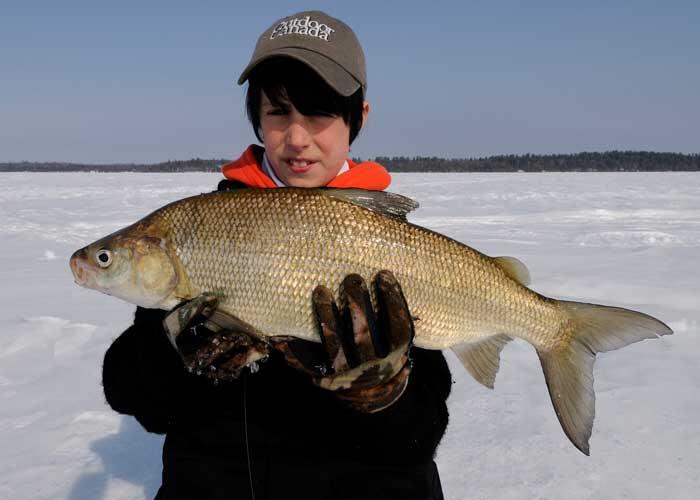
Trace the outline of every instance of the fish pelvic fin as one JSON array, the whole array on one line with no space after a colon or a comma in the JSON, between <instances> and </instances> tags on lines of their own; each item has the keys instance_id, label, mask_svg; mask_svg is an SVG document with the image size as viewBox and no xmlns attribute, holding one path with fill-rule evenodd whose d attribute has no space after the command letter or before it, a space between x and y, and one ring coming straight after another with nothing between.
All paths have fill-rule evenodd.
<instances>
[{"instance_id":1,"label":"fish pelvic fin","mask_svg":"<svg viewBox=\"0 0 700 500\"><path fill-rule=\"evenodd\" d=\"M496 376L499 369L500 361L500 354L503 348L513 338L504 334L499 334L473 343L463 344L452 347L453 351L459 359L467 371L480 383L490 389L493 389Z\"/></svg>"},{"instance_id":2,"label":"fish pelvic fin","mask_svg":"<svg viewBox=\"0 0 700 500\"><path fill-rule=\"evenodd\" d=\"M566 435L577 448L586 455L590 454L589 444L595 413L595 402L593 368L596 354L617 349L639 341L673 333L671 329L662 322L648 315L627 309L567 301L557 301L561 308L568 312L570 320L564 323L560 331L561 343L548 351L537 349L552 402L561 425Z\"/></svg>"}]
</instances>

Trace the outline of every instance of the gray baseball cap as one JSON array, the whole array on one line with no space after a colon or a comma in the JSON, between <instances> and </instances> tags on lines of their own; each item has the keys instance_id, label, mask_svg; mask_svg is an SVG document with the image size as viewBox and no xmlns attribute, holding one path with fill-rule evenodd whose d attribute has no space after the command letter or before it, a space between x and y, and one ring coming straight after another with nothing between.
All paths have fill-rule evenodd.
<instances>
[{"instance_id":1,"label":"gray baseball cap","mask_svg":"<svg viewBox=\"0 0 700 500\"><path fill-rule=\"evenodd\" d=\"M343 22L320 11L303 11L280 19L262 33L258 40L250 61L239 77L238 84L243 84L257 65L270 58L281 56L295 59L305 64L315 71L322 79L342 96L350 96L361 87L366 91L367 87L365 57L362 48L353 30Z\"/></svg>"}]
</instances>

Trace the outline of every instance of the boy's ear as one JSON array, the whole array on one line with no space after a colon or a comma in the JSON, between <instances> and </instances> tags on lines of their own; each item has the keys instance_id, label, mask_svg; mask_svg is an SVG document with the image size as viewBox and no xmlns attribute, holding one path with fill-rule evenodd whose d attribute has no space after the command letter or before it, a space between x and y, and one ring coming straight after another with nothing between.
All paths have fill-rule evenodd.
<instances>
[{"instance_id":1,"label":"boy's ear","mask_svg":"<svg viewBox=\"0 0 700 500\"><path fill-rule=\"evenodd\" d=\"M363 103L362 116L362 121L360 129L365 125L370 109L370 106L368 101L364 101Z\"/></svg>"}]
</instances>

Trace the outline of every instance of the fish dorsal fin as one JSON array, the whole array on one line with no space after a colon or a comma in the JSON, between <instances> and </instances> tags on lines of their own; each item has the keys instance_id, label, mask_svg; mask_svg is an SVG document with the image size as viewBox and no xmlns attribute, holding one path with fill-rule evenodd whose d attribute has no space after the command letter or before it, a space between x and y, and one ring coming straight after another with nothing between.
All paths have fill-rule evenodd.
<instances>
[{"instance_id":1,"label":"fish dorsal fin","mask_svg":"<svg viewBox=\"0 0 700 500\"><path fill-rule=\"evenodd\" d=\"M511 278L525 286L529 285L531 282L530 274L528 269L524 263L516 258L505 256L494 257L494 259L497 265Z\"/></svg>"},{"instance_id":2,"label":"fish dorsal fin","mask_svg":"<svg viewBox=\"0 0 700 500\"><path fill-rule=\"evenodd\" d=\"M418 208L419 204L413 199L394 193L379 191L356 189L345 189L328 188L321 190L324 194L333 198L358 205L381 214L405 220L408 213Z\"/></svg>"},{"instance_id":3,"label":"fish dorsal fin","mask_svg":"<svg viewBox=\"0 0 700 500\"><path fill-rule=\"evenodd\" d=\"M493 389L496 376L499 369L500 359L500 354L503 348L513 338L505 334L499 334L474 343L463 344L451 347L467 371L480 383L488 388Z\"/></svg>"}]
</instances>

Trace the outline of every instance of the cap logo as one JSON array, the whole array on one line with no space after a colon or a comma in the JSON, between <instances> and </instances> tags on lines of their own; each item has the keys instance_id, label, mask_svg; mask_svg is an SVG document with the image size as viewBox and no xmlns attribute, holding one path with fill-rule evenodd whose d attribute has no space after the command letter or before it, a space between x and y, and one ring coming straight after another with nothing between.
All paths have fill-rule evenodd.
<instances>
[{"instance_id":1,"label":"cap logo","mask_svg":"<svg viewBox=\"0 0 700 500\"><path fill-rule=\"evenodd\" d=\"M272 31L270 37L270 41L281 36L293 34L304 35L318 38L325 41L329 41L329 37L335 30L326 24L310 19L310 15L305 17L288 19L280 22Z\"/></svg>"}]
</instances>

